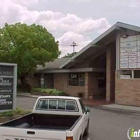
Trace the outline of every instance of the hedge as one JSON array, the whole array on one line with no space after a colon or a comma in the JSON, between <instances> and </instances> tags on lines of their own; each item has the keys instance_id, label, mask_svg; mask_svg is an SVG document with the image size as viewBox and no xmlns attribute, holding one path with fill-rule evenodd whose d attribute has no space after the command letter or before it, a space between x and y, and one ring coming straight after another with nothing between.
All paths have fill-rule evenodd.
<instances>
[{"instance_id":1,"label":"hedge","mask_svg":"<svg viewBox=\"0 0 140 140\"><path fill-rule=\"evenodd\" d=\"M34 88L33 87L32 92L35 92L46 93L46 95L50 95L61 96L68 96L68 94L66 94L66 92L60 90L54 89L38 88Z\"/></svg>"}]
</instances>

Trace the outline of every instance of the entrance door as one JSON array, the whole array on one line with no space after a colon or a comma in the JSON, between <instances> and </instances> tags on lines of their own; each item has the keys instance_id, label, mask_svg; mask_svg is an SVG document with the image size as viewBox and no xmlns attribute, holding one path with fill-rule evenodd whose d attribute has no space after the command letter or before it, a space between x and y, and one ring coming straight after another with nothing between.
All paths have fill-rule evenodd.
<instances>
[{"instance_id":1,"label":"entrance door","mask_svg":"<svg viewBox=\"0 0 140 140\"><path fill-rule=\"evenodd\" d=\"M106 97L106 73L99 73L98 78L98 91L100 95L101 100L102 99L105 99Z\"/></svg>"},{"instance_id":2,"label":"entrance door","mask_svg":"<svg viewBox=\"0 0 140 140\"><path fill-rule=\"evenodd\" d=\"M54 86L54 75L52 74L45 74L44 79L45 79L44 83L44 87L47 88L53 88Z\"/></svg>"}]
</instances>

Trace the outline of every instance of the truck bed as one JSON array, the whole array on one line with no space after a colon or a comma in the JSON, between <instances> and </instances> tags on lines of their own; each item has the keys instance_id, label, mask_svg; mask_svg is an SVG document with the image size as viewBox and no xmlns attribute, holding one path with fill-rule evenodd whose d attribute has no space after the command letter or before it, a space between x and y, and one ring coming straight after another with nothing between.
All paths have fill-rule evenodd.
<instances>
[{"instance_id":1,"label":"truck bed","mask_svg":"<svg viewBox=\"0 0 140 140\"><path fill-rule=\"evenodd\" d=\"M76 125L76 124L80 118L80 116L68 115L58 115L42 114L34 114L32 113L17 119L1 124L0 126L5 127L23 128L34 129L51 129L55 130L53 129L60 130L68 130L74 128L72 127Z\"/></svg>"}]
</instances>

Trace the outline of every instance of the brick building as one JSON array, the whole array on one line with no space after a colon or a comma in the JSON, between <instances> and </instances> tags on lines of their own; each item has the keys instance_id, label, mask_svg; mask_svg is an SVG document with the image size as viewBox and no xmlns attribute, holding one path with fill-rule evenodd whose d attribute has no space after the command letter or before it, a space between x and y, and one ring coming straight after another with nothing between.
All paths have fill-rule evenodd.
<instances>
[{"instance_id":1,"label":"brick building","mask_svg":"<svg viewBox=\"0 0 140 140\"><path fill-rule=\"evenodd\" d=\"M36 86L48 88L54 88L65 91L69 94L73 96L83 95L84 98L102 99L106 99L108 101L112 101L118 104L133 105L140 106L140 45L140 27L135 26L123 23L117 22L117 23L85 47L79 52L71 58L63 58L57 59L53 62L48 62L44 68L38 66L37 72L34 78L31 82L33 86Z\"/></svg>"}]
</instances>

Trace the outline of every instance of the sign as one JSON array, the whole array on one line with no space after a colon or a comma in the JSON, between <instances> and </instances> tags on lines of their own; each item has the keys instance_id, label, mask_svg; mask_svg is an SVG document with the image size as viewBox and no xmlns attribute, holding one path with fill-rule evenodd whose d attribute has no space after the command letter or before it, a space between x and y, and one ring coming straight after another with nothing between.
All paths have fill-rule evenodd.
<instances>
[{"instance_id":1,"label":"sign","mask_svg":"<svg viewBox=\"0 0 140 140\"><path fill-rule=\"evenodd\" d=\"M16 90L17 86L16 88L17 80L17 65L15 64L4 63L0 63L0 111L11 110L16 108Z\"/></svg>"},{"instance_id":2,"label":"sign","mask_svg":"<svg viewBox=\"0 0 140 140\"><path fill-rule=\"evenodd\" d=\"M140 68L140 35L136 35L134 36L130 36L126 38L121 38L120 41L120 68Z\"/></svg>"},{"instance_id":3,"label":"sign","mask_svg":"<svg viewBox=\"0 0 140 140\"><path fill-rule=\"evenodd\" d=\"M130 140L134 139L133 140L136 138L137 139L138 138L139 140L140 136L140 129L138 130L136 130L132 127L128 129L127 134L128 139Z\"/></svg>"},{"instance_id":4,"label":"sign","mask_svg":"<svg viewBox=\"0 0 140 140\"><path fill-rule=\"evenodd\" d=\"M78 75L76 74L70 74L70 78L73 79L77 79L78 77Z\"/></svg>"},{"instance_id":5,"label":"sign","mask_svg":"<svg viewBox=\"0 0 140 140\"><path fill-rule=\"evenodd\" d=\"M130 75L120 75L120 79L130 79Z\"/></svg>"}]
</instances>

